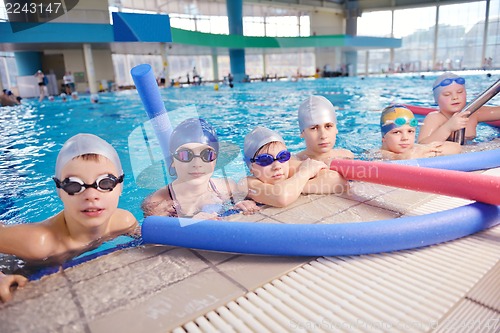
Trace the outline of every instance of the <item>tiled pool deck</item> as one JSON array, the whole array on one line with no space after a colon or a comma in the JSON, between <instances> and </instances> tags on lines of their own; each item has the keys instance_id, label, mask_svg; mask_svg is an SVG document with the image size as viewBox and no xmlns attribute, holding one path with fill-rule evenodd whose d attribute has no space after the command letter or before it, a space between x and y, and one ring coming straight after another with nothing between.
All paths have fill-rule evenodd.
<instances>
[{"instance_id":1,"label":"tiled pool deck","mask_svg":"<svg viewBox=\"0 0 500 333\"><path fill-rule=\"evenodd\" d=\"M428 331L461 332L500 332L500 227L498 226L472 236L442 244L413 250L371 255L335 257L278 257L228 254L165 246L144 246L117 251L33 282L17 292L13 301L0 305L0 332L122 332L233 332L266 332L340 331L353 332L424 332ZM350 194L342 196L304 196L286 209L266 208L254 216L235 215L230 219L253 222L320 223L365 222L427 213L466 204L463 200L359 182L354 184ZM500 177L500 168L486 172Z\"/></svg>"}]
</instances>

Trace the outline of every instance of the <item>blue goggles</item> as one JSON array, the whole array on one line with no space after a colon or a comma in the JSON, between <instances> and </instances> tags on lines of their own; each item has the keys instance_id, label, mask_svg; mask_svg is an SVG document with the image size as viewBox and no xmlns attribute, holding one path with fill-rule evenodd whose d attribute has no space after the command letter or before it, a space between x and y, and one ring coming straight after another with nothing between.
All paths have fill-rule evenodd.
<instances>
[{"instance_id":1,"label":"blue goggles","mask_svg":"<svg viewBox=\"0 0 500 333\"><path fill-rule=\"evenodd\" d=\"M460 77L456 78L449 78L445 79L438 84L438 85L433 88L433 90L437 89L439 87L445 87L453 83L454 82L458 83L456 84L464 85L465 83L466 82L464 78Z\"/></svg>"},{"instance_id":2,"label":"blue goggles","mask_svg":"<svg viewBox=\"0 0 500 333\"><path fill-rule=\"evenodd\" d=\"M282 150L275 157L270 154L266 153L257 155L256 157L250 159L250 163L255 163L260 166L264 167L270 165L276 161L283 163L291 159L291 154L290 152L286 150Z\"/></svg>"},{"instance_id":3,"label":"blue goggles","mask_svg":"<svg viewBox=\"0 0 500 333\"><path fill-rule=\"evenodd\" d=\"M399 117L393 120L387 120L385 124L381 126L382 136L383 136L390 131L395 128L400 127L407 124L412 127L417 127L418 125L418 120L415 118L408 119L403 117Z\"/></svg>"}]
</instances>

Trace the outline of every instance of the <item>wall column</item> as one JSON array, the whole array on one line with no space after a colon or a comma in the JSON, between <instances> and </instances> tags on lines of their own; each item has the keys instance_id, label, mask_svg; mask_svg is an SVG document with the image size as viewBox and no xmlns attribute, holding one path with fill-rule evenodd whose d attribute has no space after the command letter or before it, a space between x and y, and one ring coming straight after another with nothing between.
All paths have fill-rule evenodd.
<instances>
[{"instance_id":1,"label":"wall column","mask_svg":"<svg viewBox=\"0 0 500 333\"><path fill-rule=\"evenodd\" d=\"M83 44L84 58L89 87L90 93L94 94L98 92L98 88L95 73L95 71L93 59L91 45L89 44Z\"/></svg>"},{"instance_id":2,"label":"wall column","mask_svg":"<svg viewBox=\"0 0 500 333\"><path fill-rule=\"evenodd\" d=\"M242 21L243 11L243 0L226 0L227 14L228 15L229 33L233 35L243 35L243 25ZM242 82L246 76L245 63L245 49L229 49L230 63L230 68L235 82Z\"/></svg>"},{"instance_id":3,"label":"wall column","mask_svg":"<svg viewBox=\"0 0 500 333\"><path fill-rule=\"evenodd\" d=\"M170 69L167 56L168 56L168 45L165 43L161 43L162 64L165 74L166 84L167 87L170 83Z\"/></svg>"},{"instance_id":4,"label":"wall column","mask_svg":"<svg viewBox=\"0 0 500 333\"><path fill-rule=\"evenodd\" d=\"M346 34L352 36L357 36L357 17L361 16L361 11L357 0L356 0L346 2L345 14L346 18ZM357 64L358 62L357 51L346 51L345 56L348 74L350 76L357 76Z\"/></svg>"},{"instance_id":5,"label":"wall column","mask_svg":"<svg viewBox=\"0 0 500 333\"><path fill-rule=\"evenodd\" d=\"M219 75L218 70L219 72L218 65L218 59L217 50L218 49L214 48L212 50L212 56L213 74L213 79L215 82L219 81Z\"/></svg>"}]
</instances>

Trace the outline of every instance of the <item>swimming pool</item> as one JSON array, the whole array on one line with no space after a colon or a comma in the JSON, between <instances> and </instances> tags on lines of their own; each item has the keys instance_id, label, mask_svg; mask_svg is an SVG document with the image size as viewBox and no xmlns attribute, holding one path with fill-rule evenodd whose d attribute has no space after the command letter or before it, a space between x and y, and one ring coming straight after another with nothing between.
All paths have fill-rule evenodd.
<instances>
[{"instance_id":1,"label":"swimming pool","mask_svg":"<svg viewBox=\"0 0 500 333\"><path fill-rule=\"evenodd\" d=\"M148 120L137 92L131 91L101 94L99 104L91 104L87 96L81 96L80 100L63 103L59 100L52 102L46 100L41 104L34 100L28 100L23 106L11 108L0 108L0 119L2 126L0 165L0 220L5 224L40 221L51 216L63 208L56 194L52 179L56 156L62 145L70 136L82 132L97 134L115 146L120 156L126 176L124 192L120 200L120 207L129 210L141 221L140 201L153 190L136 184L129 155L134 159L146 158L129 149L128 136ZM392 102L397 102L427 106L434 105L430 87L435 77L378 77L362 79L358 77L309 80L294 82L266 82L238 85L231 89L225 86L216 91L211 85L186 88L167 88L160 90L167 109L183 118L188 112L194 112L205 118L216 127L220 140L242 147L245 134L258 125L264 125L281 132L291 151L301 150L305 146L300 138L296 116L297 108L301 101L310 94L325 95L338 109L339 132L336 147L350 149L361 157L365 151L378 148L380 144L379 111ZM485 75L467 76L469 100L490 86L496 79ZM499 136L500 130L486 125L480 125L477 142L488 141ZM243 161L237 159L229 169L228 176L241 175L246 172Z\"/></svg>"}]
</instances>

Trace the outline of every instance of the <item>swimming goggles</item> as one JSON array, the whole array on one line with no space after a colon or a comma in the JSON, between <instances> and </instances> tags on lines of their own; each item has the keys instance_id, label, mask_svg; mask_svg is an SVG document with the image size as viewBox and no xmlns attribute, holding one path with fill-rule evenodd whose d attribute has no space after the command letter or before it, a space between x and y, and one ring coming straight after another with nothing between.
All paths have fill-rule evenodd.
<instances>
[{"instance_id":1,"label":"swimming goggles","mask_svg":"<svg viewBox=\"0 0 500 333\"><path fill-rule=\"evenodd\" d=\"M264 167L270 165L276 161L283 163L291 159L291 154L290 152L286 150L282 150L275 157L267 153L262 154L258 155L255 157L250 159L250 163L255 163L260 166Z\"/></svg>"},{"instance_id":2,"label":"swimming goggles","mask_svg":"<svg viewBox=\"0 0 500 333\"><path fill-rule=\"evenodd\" d=\"M88 188L93 188L98 190L101 192L110 192L120 183L124 181L124 175L122 175L118 178L111 174L105 174L98 177L93 184L87 184L83 182L80 178L76 177L69 177L61 181L55 177L53 177L56 187L61 189L70 195L79 194L83 192Z\"/></svg>"},{"instance_id":3,"label":"swimming goggles","mask_svg":"<svg viewBox=\"0 0 500 333\"><path fill-rule=\"evenodd\" d=\"M465 83L465 79L461 77L457 77L459 78L449 78L445 79L438 84L438 85L433 88L433 90L437 89L439 87L444 87L449 85L456 81L457 84L464 85Z\"/></svg>"},{"instance_id":4,"label":"swimming goggles","mask_svg":"<svg viewBox=\"0 0 500 333\"><path fill-rule=\"evenodd\" d=\"M418 120L415 118L408 119L404 117L399 117L393 120L387 120L384 125L385 126L391 124L397 125L395 126L398 127L402 126L406 124L410 125L412 127L417 127L418 125Z\"/></svg>"},{"instance_id":5,"label":"swimming goggles","mask_svg":"<svg viewBox=\"0 0 500 333\"><path fill-rule=\"evenodd\" d=\"M173 154L173 157L179 161L184 163L191 162L195 157L199 157L203 160L202 161L207 163L210 162L214 161L217 157L217 155L216 151L210 148L205 148L207 149L202 150L199 155L195 155L193 151L190 149L182 149L178 151Z\"/></svg>"}]
</instances>

